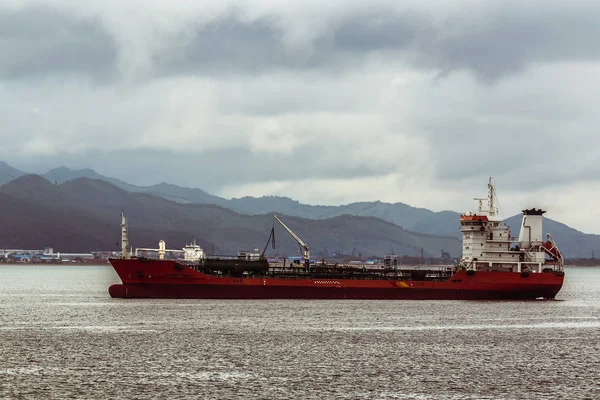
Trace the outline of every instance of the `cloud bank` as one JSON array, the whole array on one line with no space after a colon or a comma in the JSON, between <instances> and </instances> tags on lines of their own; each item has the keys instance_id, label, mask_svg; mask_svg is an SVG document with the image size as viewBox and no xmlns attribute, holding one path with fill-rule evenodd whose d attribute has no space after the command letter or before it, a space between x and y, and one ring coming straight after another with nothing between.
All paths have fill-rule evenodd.
<instances>
[{"instance_id":1,"label":"cloud bank","mask_svg":"<svg viewBox=\"0 0 600 400\"><path fill-rule=\"evenodd\" d=\"M228 196L278 194L313 204L334 204L368 200L397 201L432 209L471 210L471 198L484 194L488 175L494 176L505 213L510 215L531 204L549 208L548 216L588 232L600 233L593 221L598 212L591 198L600 195L596 129L600 121L594 107L600 89L599 68L600 49L594 42L600 35L600 5L588 1L558 2L423 1L419 2L307 1L114 1L4 1L0 7L0 117L3 122L0 158L21 169L38 172L61 165L77 168L87 167L140 185L166 181Z\"/></svg>"}]
</instances>

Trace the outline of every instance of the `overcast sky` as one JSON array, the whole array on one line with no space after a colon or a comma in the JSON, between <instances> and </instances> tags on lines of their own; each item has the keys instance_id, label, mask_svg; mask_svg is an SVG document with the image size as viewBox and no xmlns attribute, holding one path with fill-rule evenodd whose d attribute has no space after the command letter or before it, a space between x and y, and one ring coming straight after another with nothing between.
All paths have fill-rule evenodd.
<instances>
[{"instance_id":1,"label":"overcast sky","mask_svg":"<svg viewBox=\"0 0 600 400\"><path fill-rule=\"evenodd\" d=\"M507 217L528 206L545 207L549 217L589 233L600 233L600 162L600 68L600 3L589 1L387 1L131 0L123 1L37 0L0 0L0 159L27 172L44 172L53 167L87 168L137 184L153 184L163 181L201 189L226 197L284 195L309 204L334 204L376 200L405 203L434 210L472 210L474 197L485 196L488 176L494 176L503 211Z\"/></svg>"}]
</instances>

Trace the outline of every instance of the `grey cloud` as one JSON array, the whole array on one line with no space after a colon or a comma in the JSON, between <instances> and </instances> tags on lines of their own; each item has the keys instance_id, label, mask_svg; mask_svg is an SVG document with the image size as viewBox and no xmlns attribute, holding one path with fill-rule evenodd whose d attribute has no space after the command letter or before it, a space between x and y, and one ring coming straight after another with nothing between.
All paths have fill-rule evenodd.
<instances>
[{"instance_id":1,"label":"grey cloud","mask_svg":"<svg viewBox=\"0 0 600 400\"><path fill-rule=\"evenodd\" d=\"M404 52L410 49L414 40L424 31L431 36L433 33L427 25L426 17L415 13L405 13L391 17L387 14L353 17L337 26L333 25L315 40L309 48L295 48L284 43L283 38L285 33L276 17L259 19L252 22L243 21L236 15L214 20L207 24L192 27L193 34L185 40L156 57L159 64L157 69L165 75L182 74L260 74L281 70L304 71L317 70L337 75L342 71L351 70L363 62L367 53L380 50L387 50ZM377 20L386 19L377 23L370 23L370 19Z\"/></svg>"},{"instance_id":2,"label":"grey cloud","mask_svg":"<svg viewBox=\"0 0 600 400\"><path fill-rule=\"evenodd\" d=\"M225 185L273 181L374 177L389 175L412 176L406 165L418 169L413 175L455 187L467 187L492 175L502 180L503 186L525 191L600 177L600 164L594 148L596 136L584 136L599 124L593 109L597 86L586 75L596 75L595 66L549 65L559 62L598 60L599 48L594 42L600 35L600 5L579 2L561 3L547 1L540 5L488 1L484 8L390 10L381 8L367 12L341 13L304 48L285 41L287 26L275 15L250 20L234 13L205 22L179 26L165 16L165 28L155 31L151 23L123 28L126 18L78 18L50 9L0 10L0 80L16 80L3 86L5 132L16 131L5 147L6 162L25 170L43 172L62 164L75 168L91 167L105 174L143 185L165 181L215 192ZM299 139L293 151L256 153L241 147L251 143L254 126L261 126L258 116L279 116L283 134ZM28 77L64 76L82 74L111 84L101 88L80 83L32 85L17 80ZM387 157L394 158L392 134L429 142L408 152L398 140L399 161L376 162ZM134 86L119 78L118 71L129 71L127 63L152 64ZM160 149L170 142L192 141L188 154L163 150L139 149L138 143ZM23 153L24 141L39 138L39 147L51 146L58 154ZM88 150L105 146L97 137L114 144L115 151ZM501 80L532 65L532 73ZM433 86L428 76L450 74ZM127 47L139 44L132 56L126 58ZM364 136L354 135L347 127L364 130ZM208 79L155 79L185 76ZM352 116L365 115L354 127ZM69 148L78 139L87 146ZM158 132L156 140L146 139Z\"/></svg>"},{"instance_id":3,"label":"grey cloud","mask_svg":"<svg viewBox=\"0 0 600 400\"><path fill-rule=\"evenodd\" d=\"M323 38L320 44L324 51L338 49L345 51L363 53L375 50L409 50L421 42L428 42L434 39L436 34L431 21L425 13L417 11L408 11L396 12L381 11L365 15L351 16L331 32L331 39Z\"/></svg>"},{"instance_id":4,"label":"grey cloud","mask_svg":"<svg viewBox=\"0 0 600 400\"><path fill-rule=\"evenodd\" d=\"M445 71L464 69L470 70L477 76L486 80L492 80L518 71L530 63L541 62L595 60L599 58L600 53L594 39L600 35L600 26L597 22L600 18L600 7L587 8L578 4L556 3L524 5L513 8L504 8L499 4L482 15L471 15L468 10L456 17L448 19L444 28L449 32L437 31L437 40L422 45L417 56L421 63L438 67Z\"/></svg>"},{"instance_id":5,"label":"grey cloud","mask_svg":"<svg viewBox=\"0 0 600 400\"><path fill-rule=\"evenodd\" d=\"M365 164L349 164L327 155L327 149L300 149L293 154L264 154L252 153L247 149L239 147L225 150L207 150L200 155L176 153L165 150L142 149L133 150L96 151L83 154L62 154L59 161L53 156L39 156L34 160L30 159L26 162L21 158L6 157L6 162L28 172L37 173L44 173L48 170L57 167L59 162L74 169L91 168L104 175L117 177L133 184L150 185L163 181L188 187L197 187L210 192L215 193L225 185L294 180L328 178L355 178L377 176L381 171L368 168Z\"/></svg>"},{"instance_id":6,"label":"grey cloud","mask_svg":"<svg viewBox=\"0 0 600 400\"><path fill-rule=\"evenodd\" d=\"M105 81L114 76L117 53L112 39L95 19L80 19L46 8L27 8L19 10L0 9L0 62L0 79L16 79L34 76L49 76L53 74L81 74Z\"/></svg>"},{"instance_id":7,"label":"grey cloud","mask_svg":"<svg viewBox=\"0 0 600 400\"><path fill-rule=\"evenodd\" d=\"M373 51L396 52L403 61L422 67L440 69L443 75L455 70L469 70L478 77L490 81L520 70L529 63L537 62L599 59L600 53L595 42L600 35L600 6L578 2L568 3L548 2L536 5L518 4L511 7L503 3L491 3L483 10L471 9L467 6L457 12L441 17L421 11L383 12L377 14L357 16L344 22L333 34L334 41L324 41L323 51L348 51L362 53Z\"/></svg>"},{"instance_id":8,"label":"grey cloud","mask_svg":"<svg viewBox=\"0 0 600 400\"><path fill-rule=\"evenodd\" d=\"M276 14L251 21L233 12L224 17L216 17L207 23L192 23L167 39L169 43L152 54L153 71L161 76L186 75L261 74L277 70L317 70L335 74L352 69L368 60L369 53L385 52L388 61L437 70L443 75L455 70L467 70L484 80L491 81L515 72L534 62L599 59L600 53L594 39L600 36L600 7L590 3L577 2L513 3L491 3L484 9L470 8L466 5L460 9L438 10L418 8L399 11L380 7L367 12L339 16L339 21L331 19L330 24L312 43L310 49L293 47L284 43L286 28ZM117 55L113 38L103 28L100 22L92 19L79 19L48 9L29 9L18 11L0 11L0 35L3 54L8 54L0 64L0 76L13 77L60 72L80 72L96 77L105 77L114 75Z\"/></svg>"},{"instance_id":9,"label":"grey cloud","mask_svg":"<svg viewBox=\"0 0 600 400\"><path fill-rule=\"evenodd\" d=\"M283 41L284 32L275 18L264 18L251 22L243 21L232 15L225 18L214 20L207 24L193 27L193 36L174 46L156 57L158 64L157 69L163 75L229 75L233 74L252 75L282 71L304 71L317 70L335 73L353 67L352 63L346 63L347 59L334 48L321 48L317 46L311 51L287 47Z\"/></svg>"},{"instance_id":10,"label":"grey cloud","mask_svg":"<svg viewBox=\"0 0 600 400\"><path fill-rule=\"evenodd\" d=\"M581 146L581 143L593 143L596 139L592 136L578 140L571 136L571 141L560 124L554 127L542 124L524 125L497 122L487 123L479 121L475 118L468 119L457 117L455 121L445 121L444 126L430 126L430 148L436 179L442 181L464 182L484 181L490 176L502 179L504 187L515 190L529 191L552 186L567 185L577 181L595 181L600 174L600 158L592 147Z\"/></svg>"},{"instance_id":11,"label":"grey cloud","mask_svg":"<svg viewBox=\"0 0 600 400\"><path fill-rule=\"evenodd\" d=\"M165 74L195 74L199 72L226 73L242 71L251 74L264 70L267 65L274 69L280 66L290 65L290 60L286 59L283 47L279 39L281 35L269 20L261 20L251 23L241 22L232 16L223 19L215 20L203 26L194 27L191 37L168 51L164 56L165 60L160 67Z\"/></svg>"},{"instance_id":12,"label":"grey cloud","mask_svg":"<svg viewBox=\"0 0 600 400\"><path fill-rule=\"evenodd\" d=\"M242 22L234 16L197 27L193 40L177 50L176 55L164 55L173 62L165 64L165 71L185 69L189 72L209 71L219 73L256 73L274 69L320 69L338 73L362 63L370 53L384 52L394 61L439 70L444 74L456 70L468 70L481 79L489 81L514 73L535 62L594 60L599 58L600 53L594 39L600 36L600 7L578 3L571 5L550 2L543 5L516 5L512 7L491 4L485 10L471 10L467 7L443 17L421 10L391 11L382 9L344 19L340 24L332 25L314 41L312 51L308 53L284 47L281 40L283 33L275 19L263 19L252 23Z\"/></svg>"}]
</instances>

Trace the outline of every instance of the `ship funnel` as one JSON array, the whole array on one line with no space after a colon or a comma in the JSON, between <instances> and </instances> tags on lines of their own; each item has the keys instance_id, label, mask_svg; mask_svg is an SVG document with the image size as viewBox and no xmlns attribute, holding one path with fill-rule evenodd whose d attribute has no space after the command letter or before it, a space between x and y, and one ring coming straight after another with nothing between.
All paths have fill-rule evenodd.
<instances>
[{"instance_id":1,"label":"ship funnel","mask_svg":"<svg viewBox=\"0 0 600 400\"><path fill-rule=\"evenodd\" d=\"M519 246L524 249L528 249L532 246L536 245L540 245L543 243L542 222L543 218L542 216L546 211L539 209L532 208L530 209L523 210L523 217L519 237Z\"/></svg>"}]
</instances>

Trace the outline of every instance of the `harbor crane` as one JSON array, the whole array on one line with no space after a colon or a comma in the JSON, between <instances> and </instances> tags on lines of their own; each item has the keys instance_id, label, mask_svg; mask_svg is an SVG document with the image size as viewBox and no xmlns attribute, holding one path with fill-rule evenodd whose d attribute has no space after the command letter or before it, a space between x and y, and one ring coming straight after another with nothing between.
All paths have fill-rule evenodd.
<instances>
[{"instance_id":1,"label":"harbor crane","mask_svg":"<svg viewBox=\"0 0 600 400\"><path fill-rule=\"evenodd\" d=\"M310 262L310 248L309 244L305 242L288 227L274 214L274 217L288 232L296 241L299 245L302 256L303 257L305 266L308 271Z\"/></svg>"}]
</instances>

